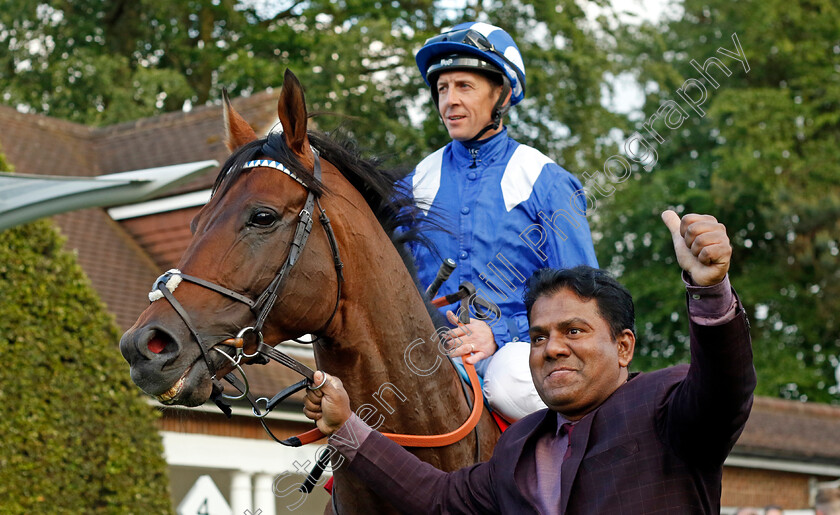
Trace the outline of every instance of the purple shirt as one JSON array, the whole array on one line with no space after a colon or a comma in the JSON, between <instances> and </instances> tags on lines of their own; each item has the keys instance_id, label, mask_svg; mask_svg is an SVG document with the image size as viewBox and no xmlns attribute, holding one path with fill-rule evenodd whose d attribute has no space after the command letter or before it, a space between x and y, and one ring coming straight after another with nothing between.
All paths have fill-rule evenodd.
<instances>
[{"instance_id":1,"label":"purple shirt","mask_svg":"<svg viewBox=\"0 0 840 515\"><path fill-rule=\"evenodd\" d=\"M540 514L557 514L557 507L561 505L560 501L561 467L569 446L569 433L564 425L570 422L558 413L557 418L557 430L553 433L547 433L536 440L533 464L529 464L534 475L533 480L525 482L534 499L538 500ZM732 291L728 275L718 284L706 287L694 285L687 273L682 272L689 299L688 308L690 319L697 324L709 326L721 325L734 319L737 314L737 299ZM354 459L357 450L367 438L373 430L353 413L342 427L330 437L329 442L336 449L350 462Z\"/></svg>"}]
</instances>

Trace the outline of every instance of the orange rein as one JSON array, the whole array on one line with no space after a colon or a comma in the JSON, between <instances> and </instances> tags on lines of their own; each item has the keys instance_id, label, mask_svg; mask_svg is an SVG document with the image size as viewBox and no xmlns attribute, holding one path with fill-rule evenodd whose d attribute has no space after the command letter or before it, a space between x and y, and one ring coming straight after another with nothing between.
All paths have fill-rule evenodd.
<instances>
[{"instance_id":1,"label":"orange rein","mask_svg":"<svg viewBox=\"0 0 840 515\"><path fill-rule=\"evenodd\" d=\"M475 428L482 414L483 398L482 390L474 366L465 362L464 366L471 383L474 396L472 412L465 422L457 429L448 433L437 435L409 435L389 433L381 433L385 436L401 446L430 448L431 447L441 447L453 444L461 440ZM308 444L326 437L317 427L297 436L301 444Z\"/></svg>"},{"instance_id":2,"label":"orange rein","mask_svg":"<svg viewBox=\"0 0 840 515\"><path fill-rule=\"evenodd\" d=\"M483 399L482 390L473 364L463 363L471 383L474 395L473 409L470 415L461 427L451 432L438 435L407 435L388 433L381 433L396 443L403 446L414 447L440 447L449 445L458 442L473 430L477 424L482 414Z\"/></svg>"}]
</instances>

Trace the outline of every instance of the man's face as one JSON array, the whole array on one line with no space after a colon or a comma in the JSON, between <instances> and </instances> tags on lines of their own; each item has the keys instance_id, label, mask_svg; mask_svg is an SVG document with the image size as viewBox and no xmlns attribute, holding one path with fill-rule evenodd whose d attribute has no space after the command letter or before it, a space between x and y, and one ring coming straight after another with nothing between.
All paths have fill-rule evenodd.
<instances>
[{"instance_id":1,"label":"man's face","mask_svg":"<svg viewBox=\"0 0 840 515\"><path fill-rule=\"evenodd\" d=\"M565 288L552 295L538 297L531 310L529 335L531 339L530 366L533 381L540 396L549 408L560 413L569 420L578 420L605 401L627 378L627 368L632 358L636 338L629 329L622 332L617 339L613 338L607 321L600 315L596 300L592 299L584 301L571 290Z\"/></svg>"},{"instance_id":2,"label":"man's face","mask_svg":"<svg viewBox=\"0 0 840 515\"><path fill-rule=\"evenodd\" d=\"M496 85L482 75L467 71L458 70L441 73L437 80L438 102L439 111L450 136L453 140L465 141L470 139L492 121L492 110L501 92L501 86ZM502 130L501 125L497 130L486 132L481 139L486 139Z\"/></svg>"}]
</instances>

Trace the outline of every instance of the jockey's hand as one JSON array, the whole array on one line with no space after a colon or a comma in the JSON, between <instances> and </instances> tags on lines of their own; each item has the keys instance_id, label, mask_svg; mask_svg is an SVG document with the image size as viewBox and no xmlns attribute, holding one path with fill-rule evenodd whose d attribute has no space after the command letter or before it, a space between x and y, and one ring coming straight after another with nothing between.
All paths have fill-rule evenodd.
<instances>
[{"instance_id":1,"label":"jockey's hand","mask_svg":"<svg viewBox=\"0 0 840 515\"><path fill-rule=\"evenodd\" d=\"M481 320L470 318L470 324L463 324L459 322L457 317L451 310L446 313L448 321L458 326L443 334L447 347L453 349L448 355L454 357L463 356L464 362L474 365L480 360L490 356L498 350L494 335L489 325Z\"/></svg>"},{"instance_id":2,"label":"jockey's hand","mask_svg":"<svg viewBox=\"0 0 840 515\"><path fill-rule=\"evenodd\" d=\"M690 275L693 282L699 286L710 286L721 282L727 274L730 264L732 250L725 226L717 221L712 215L688 214L680 218L674 211L668 210L662 213L662 218L671 233L675 251L679 265Z\"/></svg>"},{"instance_id":3,"label":"jockey's hand","mask_svg":"<svg viewBox=\"0 0 840 515\"><path fill-rule=\"evenodd\" d=\"M304 415L314 421L321 432L328 436L338 430L352 415L348 395L341 382L337 377L330 376L321 371L316 371L314 375L315 385L320 384L326 375L326 381L320 389L307 389L304 405Z\"/></svg>"}]
</instances>

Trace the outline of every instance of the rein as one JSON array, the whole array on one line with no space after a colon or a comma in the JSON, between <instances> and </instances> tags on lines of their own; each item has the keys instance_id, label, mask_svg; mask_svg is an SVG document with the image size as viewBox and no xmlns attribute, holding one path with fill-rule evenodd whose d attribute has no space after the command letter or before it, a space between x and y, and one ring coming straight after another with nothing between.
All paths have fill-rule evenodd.
<instances>
[{"instance_id":1,"label":"rein","mask_svg":"<svg viewBox=\"0 0 840 515\"><path fill-rule=\"evenodd\" d=\"M274 408L291 395L314 383L314 371L302 363L263 342L262 328L279 295L284 279L298 260L307 242L313 223L312 214L315 207L319 210L319 220L326 233L330 246L338 279L335 305L330 316L319 332L326 330L337 313L343 280L343 267L336 238L325 211L313 192L307 188L308 194L285 262L275 277L259 297L253 300L237 292L209 281L172 269L163 274L154 282L149 298L151 302L165 298L180 317L196 340L213 382L213 400L226 416L231 417L231 407L224 401L245 399L251 404L253 412L269 436L282 445L296 447L317 441L325 437L317 427L302 434L281 440L274 435L265 422L265 418ZM233 347L235 352L233 356L213 346L208 347L187 313L174 295L174 291L182 281L190 282L245 304L257 315L254 325L241 329L236 337L225 340L219 344ZM263 363L273 360L301 374L304 379L283 389L270 399L266 397L252 399L247 378L241 366L242 358L253 359ZM460 427L448 433L437 435L411 435L388 433L381 433L400 445L411 447L439 447L453 444L461 440L475 428L481 416L483 401L482 391L474 366L464 363L472 388L474 400L470 415ZM240 372L241 380L231 372L224 376L225 381L241 393L237 396L223 394L224 388L216 376L217 368L208 355L211 350L217 351ZM305 184L290 170L281 163L267 158L244 163L243 169L263 167L279 170L306 188ZM256 350L250 354L244 352L245 336L252 332L257 340ZM312 147L314 155L314 175L317 181L322 178L319 153ZM264 402L263 410L258 406Z\"/></svg>"},{"instance_id":2,"label":"rein","mask_svg":"<svg viewBox=\"0 0 840 515\"><path fill-rule=\"evenodd\" d=\"M448 433L437 435L409 435L389 433L381 433L386 437L398 444L403 446L414 447L440 447L452 444L461 440L475 428L482 414L483 398L481 386L476 372L474 366L465 362L464 366L467 372L471 384L474 397L473 406L471 413L465 422L457 429Z\"/></svg>"}]
</instances>

